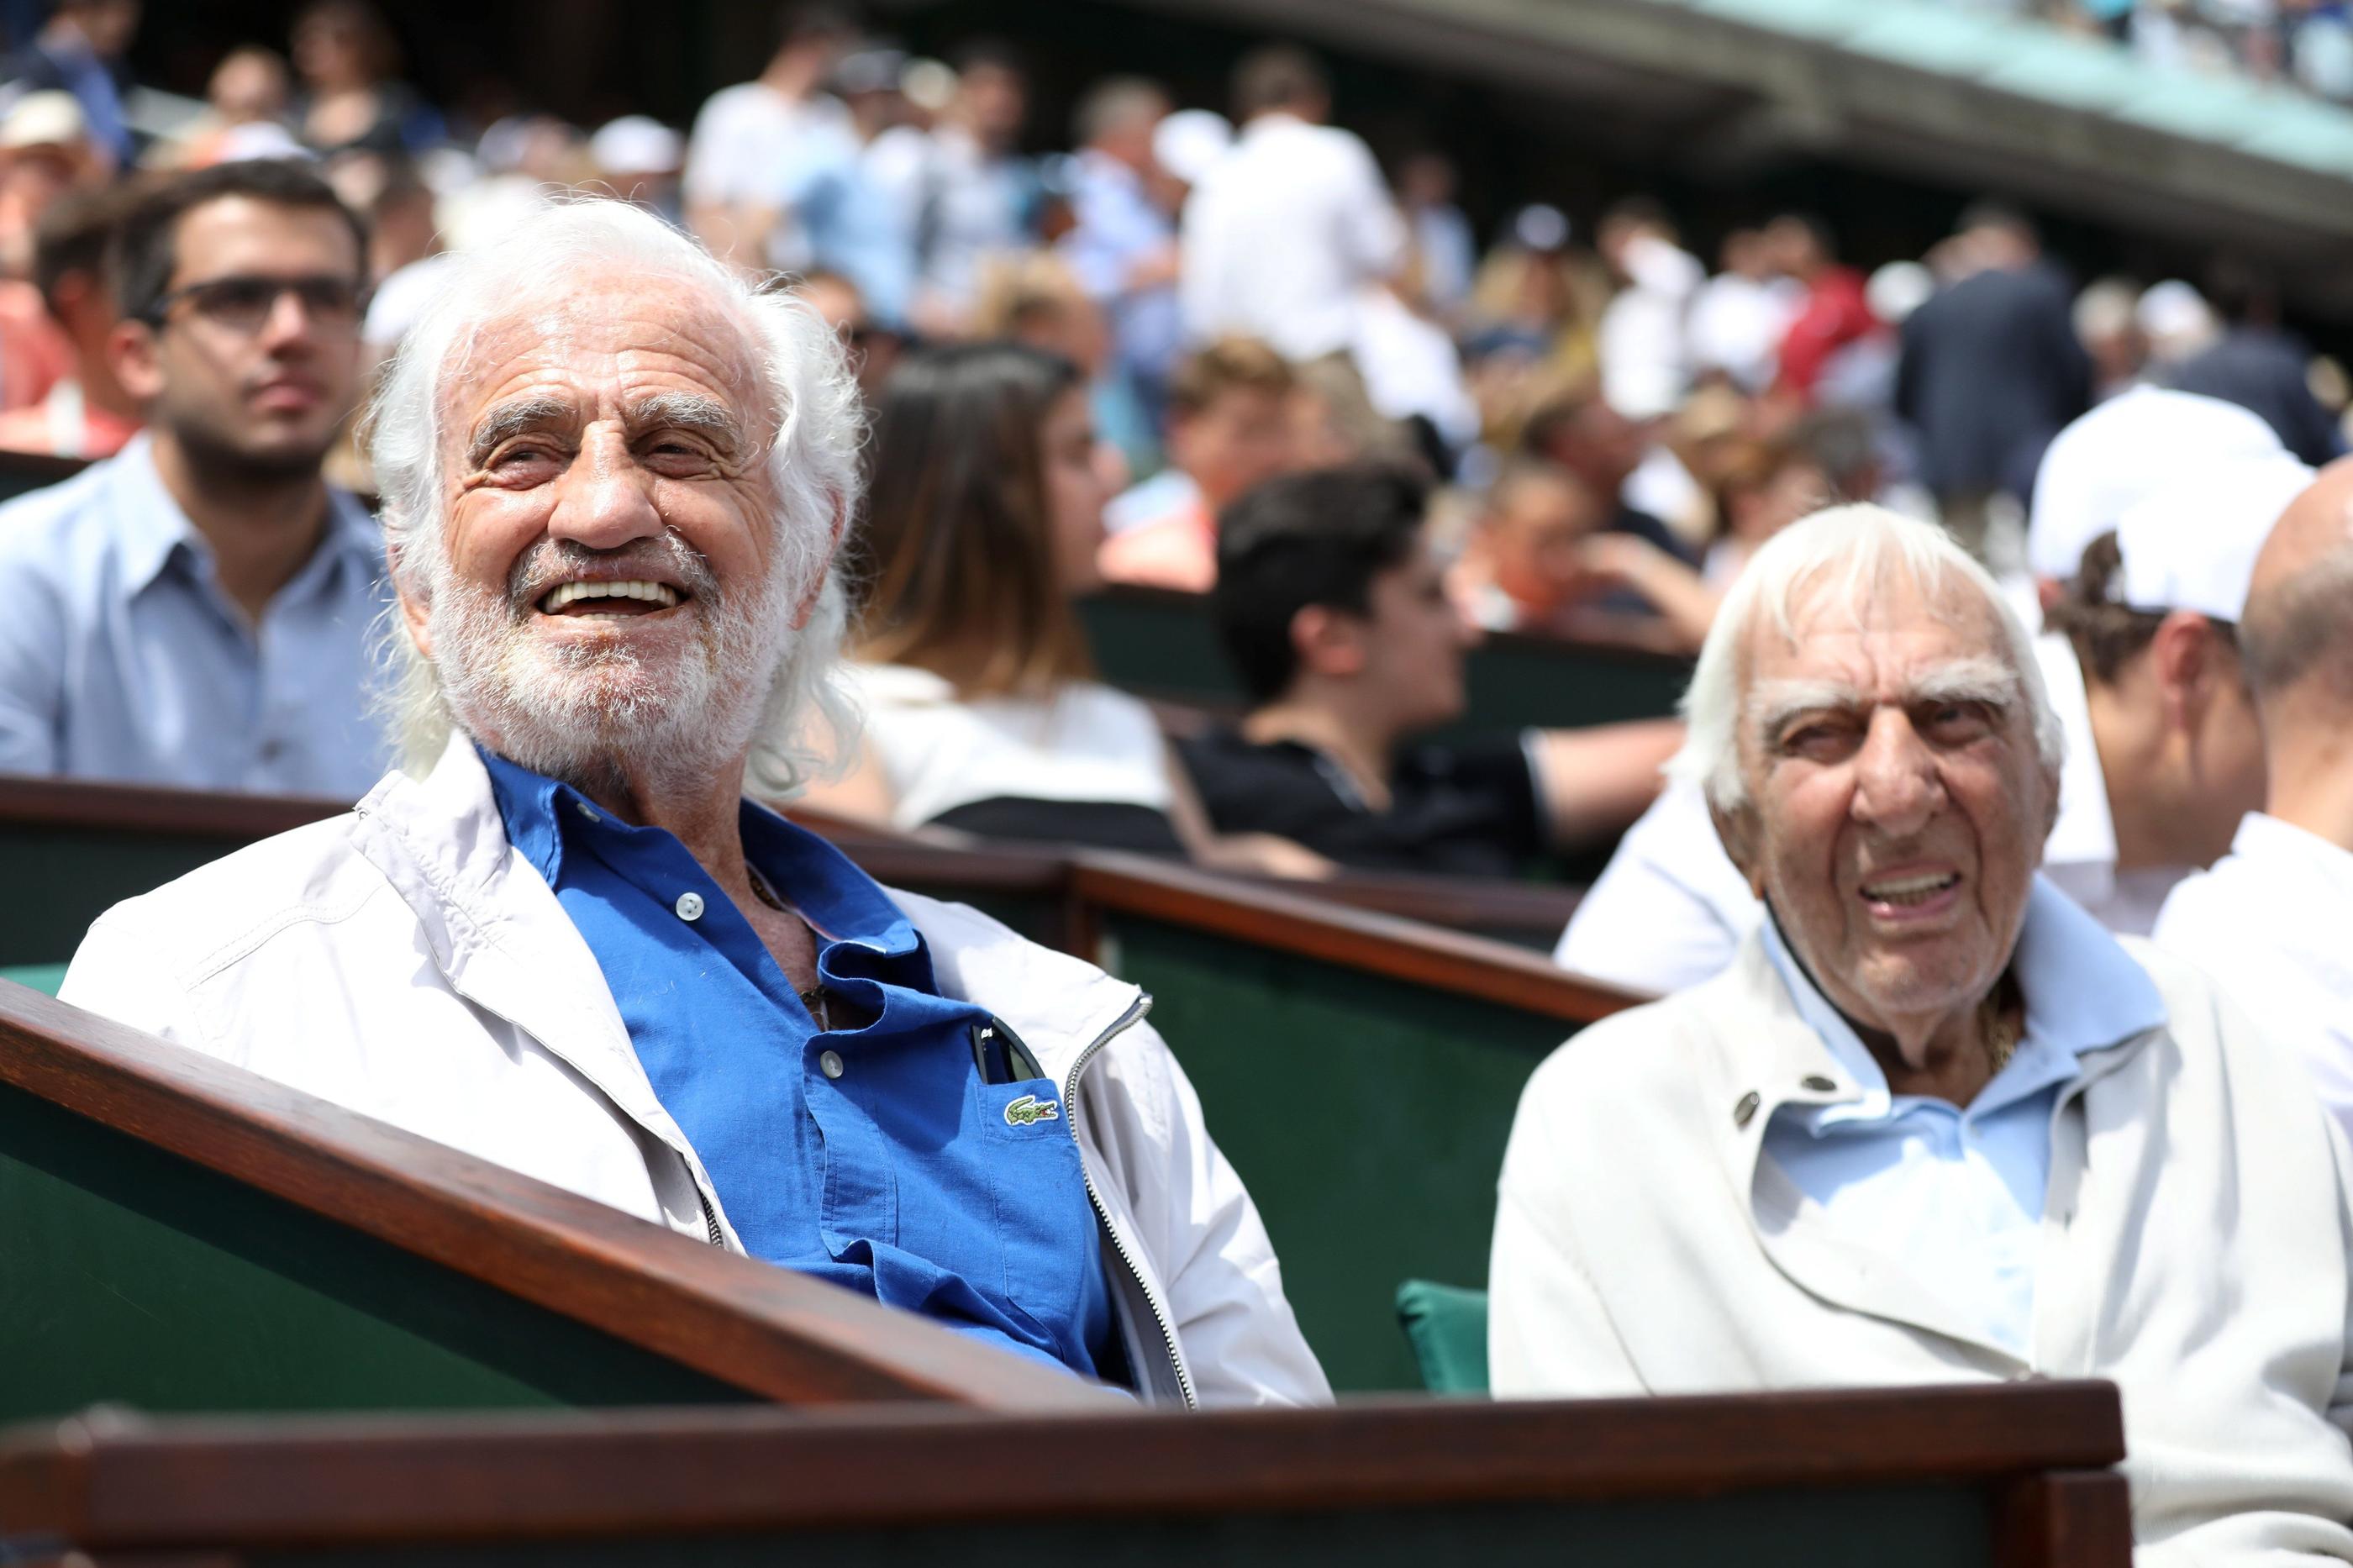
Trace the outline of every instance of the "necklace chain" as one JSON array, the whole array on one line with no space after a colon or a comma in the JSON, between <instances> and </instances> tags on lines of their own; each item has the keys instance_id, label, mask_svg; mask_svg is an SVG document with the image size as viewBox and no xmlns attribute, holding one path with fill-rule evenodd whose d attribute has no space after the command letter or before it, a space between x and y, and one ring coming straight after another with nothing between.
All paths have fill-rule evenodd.
<instances>
[{"instance_id":1,"label":"necklace chain","mask_svg":"<svg viewBox=\"0 0 2353 1568\"><path fill-rule=\"evenodd\" d=\"M796 994L823 1032L830 1032L829 998L821 979L818 984L805 990L797 990ZM778 912L795 913L778 896L757 868L749 865L747 860L746 868L752 889L762 901ZM815 933L811 928L812 952L815 947ZM805 917L797 917L807 930Z\"/></svg>"}]
</instances>

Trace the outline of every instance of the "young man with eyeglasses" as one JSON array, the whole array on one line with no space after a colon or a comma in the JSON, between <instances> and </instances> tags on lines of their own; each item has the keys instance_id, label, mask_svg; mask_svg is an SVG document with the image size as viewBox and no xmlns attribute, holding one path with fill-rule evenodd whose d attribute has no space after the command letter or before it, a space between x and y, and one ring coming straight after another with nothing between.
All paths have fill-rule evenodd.
<instances>
[{"instance_id":1,"label":"young man with eyeglasses","mask_svg":"<svg viewBox=\"0 0 2353 1568\"><path fill-rule=\"evenodd\" d=\"M218 164L162 184L123 215L109 260L122 320L108 347L118 380L144 410L147 433L73 479L0 507L0 589L13 608L0 622L0 770L353 798L382 773L386 753L366 704L371 626L385 601L382 535L364 508L324 481L321 464L354 403L365 292L364 226L315 174L290 163Z\"/></svg>"}]
</instances>

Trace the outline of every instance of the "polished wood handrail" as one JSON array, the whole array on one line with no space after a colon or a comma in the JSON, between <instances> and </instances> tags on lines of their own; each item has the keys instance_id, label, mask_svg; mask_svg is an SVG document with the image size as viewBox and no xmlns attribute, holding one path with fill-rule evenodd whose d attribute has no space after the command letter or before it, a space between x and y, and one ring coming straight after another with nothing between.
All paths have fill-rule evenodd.
<instances>
[{"instance_id":1,"label":"polished wood handrail","mask_svg":"<svg viewBox=\"0 0 2353 1568\"><path fill-rule=\"evenodd\" d=\"M1391 915L1319 903L1310 896L1271 886L1238 887L1213 874L1132 856L1083 851L1074 857L1074 897L1084 906L1198 929L1446 992L1583 1024L1651 999L1564 971L1542 956L1496 942Z\"/></svg>"},{"instance_id":2,"label":"polished wood handrail","mask_svg":"<svg viewBox=\"0 0 2353 1568\"><path fill-rule=\"evenodd\" d=\"M141 836L185 836L252 841L350 811L352 804L318 797L226 792L0 772L0 823L104 830Z\"/></svg>"},{"instance_id":3,"label":"polished wood handrail","mask_svg":"<svg viewBox=\"0 0 2353 1568\"><path fill-rule=\"evenodd\" d=\"M1113 1395L811 1278L760 1264L152 1036L15 986L0 984L0 1080L87 1119L759 1396L793 1403L890 1399L944 1400L997 1409L1083 1409Z\"/></svg>"},{"instance_id":4,"label":"polished wood handrail","mask_svg":"<svg viewBox=\"0 0 2353 1568\"><path fill-rule=\"evenodd\" d=\"M17 1531L54 1536L82 1549L477 1539L938 1522L997 1518L1276 1512L1573 1500L1692 1499L1775 1488L1860 1488L1936 1481L2004 1489L2057 1474L2099 1477L2125 1454L2118 1395L2109 1383L2040 1382L1557 1403L1378 1400L1320 1410L997 1416L931 1406L800 1412L728 1410L532 1415L145 1419L105 1413L12 1432L0 1444L0 1513ZM2108 1474L2114 1512L2125 1508L2122 1481Z\"/></svg>"}]
</instances>

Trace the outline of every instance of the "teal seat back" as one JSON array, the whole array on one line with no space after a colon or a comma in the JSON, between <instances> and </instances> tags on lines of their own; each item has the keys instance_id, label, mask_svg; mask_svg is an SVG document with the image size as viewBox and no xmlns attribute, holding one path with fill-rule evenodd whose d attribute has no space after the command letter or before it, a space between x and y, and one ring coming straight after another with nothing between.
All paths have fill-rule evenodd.
<instances>
[{"instance_id":1,"label":"teal seat back","mask_svg":"<svg viewBox=\"0 0 2353 1568\"><path fill-rule=\"evenodd\" d=\"M1410 1279L1398 1288L1395 1301L1397 1315L1417 1361L1425 1387L1433 1394L1481 1395L1489 1390L1487 1346L1488 1302L1487 1292Z\"/></svg>"},{"instance_id":2,"label":"teal seat back","mask_svg":"<svg viewBox=\"0 0 2353 1568\"><path fill-rule=\"evenodd\" d=\"M0 967L0 980L20 984L52 997L56 995L69 966L64 963L47 963Z\"/></svg>"}]
</instances>

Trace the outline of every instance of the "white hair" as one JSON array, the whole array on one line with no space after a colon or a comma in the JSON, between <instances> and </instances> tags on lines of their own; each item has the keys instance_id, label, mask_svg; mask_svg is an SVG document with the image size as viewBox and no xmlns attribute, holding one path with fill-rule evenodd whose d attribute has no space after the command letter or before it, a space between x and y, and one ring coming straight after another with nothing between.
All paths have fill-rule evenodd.
<instances>
[{"instance_id":1,"label":"white hair","mask_svg":"<svg viewBox=\"0 0 2353 1568\"><path fill-rule=\"evenodd\" d=\"M814 610L801 631L774 637L774 668L744 675L765 690L751 736L745 787L765 798L783 798L846 754L856 726L852 708L835 679L848 612L841 569L827 564L836 523L856 513L864 417L856 382L835 331L798 299L756 286L650 214L615 200L554 202L501 240L452 257L439 290L408 331L371 405L364 427L382 499L382 518L396 582L426 601L448 579L443 416L449 379L468 363L484 327L564 300L581 271L642 273L649 289L708 300L741 329L744 350L771 405L764 451L776 500L776 547L770 593L797 603L823 571ZM382 706L405 767L420 773L437 760L458 725L441 674L417 646L396 608L381 642L388 676Z\"/></svg>"},{"instance_id":2,"label":"white hair","mask_svg":"<svg viewBox=\"0 0 2353 1568\"><path fill-rule=\"evenodd\" d=\"M1738 758L1738 727L1744 712L1741 687L1748 628L1762 611L1784 637L1794 637L1797 606L1825 591L1828 608L1845 608L1860 619L1863 607L1894 573L1928 594L1958 581L1980 595L2003 634L2002 663L2029 708L2039 758L2055 773L2064 761L2065 742L2026 628L1983 567L1937 527L1871 504L1828 508L1793 524L1761 546L1730 590L1711 626L1681 706L1687 731L1684 744L1666 766L1671 778L1702 785L1710 803L1720 811L1733 812L1747 799Z\"/></svg>"}]
</instances>

